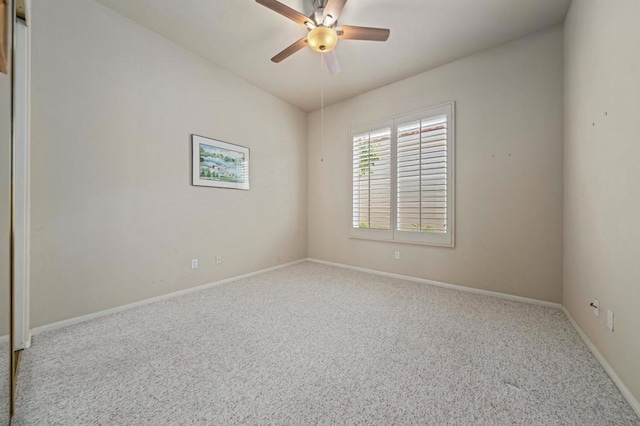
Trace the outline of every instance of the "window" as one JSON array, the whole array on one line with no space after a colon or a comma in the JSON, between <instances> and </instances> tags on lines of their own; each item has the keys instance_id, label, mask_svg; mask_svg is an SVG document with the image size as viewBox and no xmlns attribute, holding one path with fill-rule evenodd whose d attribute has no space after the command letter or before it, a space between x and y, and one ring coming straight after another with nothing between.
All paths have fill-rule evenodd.
<instances>
[{"instance_id":1,"label":"window","mask_svg":"<svg viewBox=\"0 0 640 426\"><path fill-rule=\"evenodd\" d=\"M352 130L352 208L351 237L424 244L454 246L453 218L454 218L454 104L448 103L412 114L399 117L392 120Z\"/></svg>"}]
</instances>

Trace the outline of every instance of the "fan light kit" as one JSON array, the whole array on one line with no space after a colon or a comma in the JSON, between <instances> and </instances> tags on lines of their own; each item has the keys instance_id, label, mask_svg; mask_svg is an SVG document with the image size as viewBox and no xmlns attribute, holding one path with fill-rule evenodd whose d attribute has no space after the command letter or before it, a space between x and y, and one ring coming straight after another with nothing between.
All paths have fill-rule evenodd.
<instances>
[{"instance_id":1,"label":"fan light kit","mask_svg":"<svg viewBox=\"0 0 640 426\"><path fill-rule=\"evenodd\" d=\"M315 51L323 53L324 58L331 74L336 74L340 70L334 48L340 39L347 40L359 40L386 41L390 34L390 29L350 26L337 26L339 16L347 0L314 0L315 11L308 17L276 0L256 0L256 2L306 27L308 34L294 43L272 58L273 62L278 63L305 47L308 46Z\"/></svg>"},{"instance_id":2,"label":"fan light kit","mask_svg":"<svg viewBox=\"0 0 640 426\"><path fill-rule=\"evenodd\" d=\"M307 42L310 48L316 51L321 52L328 52L332 50L336 45L338 40L338 36L335 30L324 26L318 26L310 31L307 37Z\"/></svg>"}]
</instances>

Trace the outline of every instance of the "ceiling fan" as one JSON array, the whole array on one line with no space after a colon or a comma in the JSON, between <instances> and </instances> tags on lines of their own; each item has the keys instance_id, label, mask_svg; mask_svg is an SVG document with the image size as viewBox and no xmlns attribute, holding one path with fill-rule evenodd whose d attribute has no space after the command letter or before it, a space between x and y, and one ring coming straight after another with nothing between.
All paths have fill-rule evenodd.
<instances>
[{"instance_id":1,"label":"ceiling fan","mask_svg":"<svg viewBox=\"0 0 640 426\"><path fill-rule=\"evenodd\" d=\"M308 17L276 0L256 0L256 2L306 27L308 31L307 35L295 42L272 58L273 62L278 63L307 46L316 51L324 53L324 58L331 74L337 74L340 70L337 57L334 49L339 39L352 40L386 41L391 33L388 29L342 25L338 27L337 23L341 12L347 0L314 0L314 12Z\"/></svg>"}]
</instances>

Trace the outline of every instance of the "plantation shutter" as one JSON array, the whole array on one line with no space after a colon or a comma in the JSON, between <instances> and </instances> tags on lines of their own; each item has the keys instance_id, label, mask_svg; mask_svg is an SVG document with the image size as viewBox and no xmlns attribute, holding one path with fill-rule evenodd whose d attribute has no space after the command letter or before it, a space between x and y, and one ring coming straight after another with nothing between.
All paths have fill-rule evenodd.
<instances>
[{"instance_id":1,"label":"plantation shutter","mask_svg":"<svg viewBox=\"0 0 640 426\"><path fill-rule=\"evenodd\" d=\"M397 129L397 230L402 231L443 234L447 232L448 162L448 148L447 115L436 116L399 123Z\"/></svg>"},{"instance_id":2,"label":"plantation shutter","mask_svg":"<svg viewBox=\"0 0 640 426\"><path fill-rule=\"evenodd\" d=\"M454 247L455 173L455 123L454 102L449 102L351 131L352 150L352 219L350 229L350 237L357 238Z\"/></svg>"},{"instance_id":3,"label":"plantation shutter","mask_svg":"<svg viewBox=\"0 0 640 426\"><path fill-rule=\"evenodd\" d=\"M353 184L353 217L352 229L363 230L374 230L391 232L391 180L391 126L367 131L359 131L352 136L353 170L352 180Z\"/></svg>"}]
</instances>

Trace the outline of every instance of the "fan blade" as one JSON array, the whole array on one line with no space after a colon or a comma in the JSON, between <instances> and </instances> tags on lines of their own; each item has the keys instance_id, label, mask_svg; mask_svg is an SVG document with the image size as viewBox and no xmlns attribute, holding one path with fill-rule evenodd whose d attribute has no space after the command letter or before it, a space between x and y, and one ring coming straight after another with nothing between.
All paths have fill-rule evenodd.
<instances>
[{"instance_id":1,"label":"fan blade","mask_svg":"<svg viewBox=\"0 0 640 426\"><path fill-rule=\"evenodd\" d=\"M339 28L344 32L340 36L340 38L345 39L359 40L382 41L386 41L389 37L390 33L390 29L374 28L367 27L349 26L344 25Z\"/></svg>"},{"instance_id":2,"label":"fan blade","mask_svg":"<svg viewBox=\"0 0 640 426\"><path fill-rule=\"evenodd\" d=\"M323 53L324 59L331 75L334 75L340 72L340 67L338 61L338 60L335 49L334 49L329 52L325 53Z\"/></svg>"},{"instance_id":3,"label":"fan blade","mask_svg":"<svg viewBox=\"0 0 640 426\"><path fill-rule=\"evenodd\" d=\"M307 42L306 37L303 37L279 53L271 59L274 63L278 63L287 58L298 51L306 46Z\"/></svg>"},{"instance_id":4,"label":"fan blade","mask_svg":"<svg viewBox=\"0 0 640 426\"><path fill-rule=\"evenodd\" d=\"M286 17L300 24L304 25L307 22L312 20L307 17L293 9L275 0L256 0L256 2Z\"/></svg>"},{"instance_id":5,"label":"fan blade","mask_svg":"<svg viewBox=\"0 0 640 426\"><path fill-rule=\"evenodd\" d=\"M325 7L324 12L325 16L331 15L333 19L333 23L337 21L345 4L347 0L329 0Z\"/></svg>"}]
</instances>

